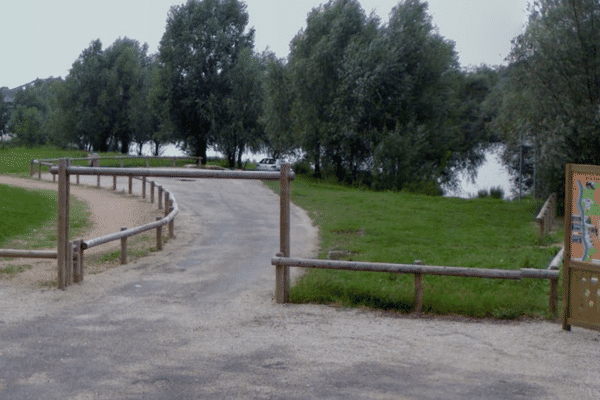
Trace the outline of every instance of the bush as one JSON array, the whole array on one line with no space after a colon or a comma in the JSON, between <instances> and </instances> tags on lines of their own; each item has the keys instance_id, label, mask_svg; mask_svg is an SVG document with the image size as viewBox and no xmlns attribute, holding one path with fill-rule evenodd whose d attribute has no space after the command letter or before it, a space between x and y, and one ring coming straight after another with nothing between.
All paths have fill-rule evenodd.
<instances>
[{"instance_id":1,"label":"bush","mask_svg":"<svg viewBox=\"0 0 600 400\"><path fill-rule=\"evenodd\" d=\"M477 196L479 198L485 198L489 196L488 191L485 189L481 189L483 190L479 190Z\"/></svg>"},{"instance_id":2,"label":"bush","mask_svg":"<svg viewBox=\"0 0 600 400\"><path fill-rule=\"evenodd\" d=\"M504 197L504 192L502 188L498 186L499 187L494 187L490 188L490 197L494 199L503 199Z\"/></svg>"},{"instance_id":3,"label":"bush","mask_svg":"<svg viewBox=\"0 0 600 400\"><path fill-rule=\"evenodd\" d=\"M295 162L292 165L292 169L296 174L305 175L311 174L313 172L312 168L310 164L307 160L303 159Z\"/></svg>"}]
</instances>

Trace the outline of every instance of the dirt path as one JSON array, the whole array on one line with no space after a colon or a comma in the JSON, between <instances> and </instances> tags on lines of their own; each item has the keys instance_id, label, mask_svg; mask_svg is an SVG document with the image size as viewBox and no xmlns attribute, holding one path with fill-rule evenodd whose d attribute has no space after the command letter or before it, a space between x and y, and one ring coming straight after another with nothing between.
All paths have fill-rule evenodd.
<instances>
[{"instance_id":1,"label":"dirt path","mask_svg":"<svg viewBox=\"0 0 600 400\"><path fill-rule=\"evenodd\" d=\"M81 182L89 185L71 185L71 194L78 199L87 203L89 207L91 226L80 236L85 239L95 238L119 231L124 226L130 228L154 221L156 216L161 215L156 206L147 201L142 200L139 195L128 196L123 181L116 192L109 190L95 188L91 179L82 179ZM27 270L11 279L11 283L36 287L41 282L49 282L56 279L56 261L52 260L18 259L13 259L9 261L0 261L0 268L9 265L31 265L33 268ZM12 176L0 175L0 183L30 189L37 189L56 190L57 186L49 174L45 174L42 180L20 178ZM87 264L89 272L94 272L104 269L94 256L110 253L120 249L120 241L115 241L91 249L86 252L86 257L91 257ZM113 183L105 179L103 184L105 188ZM139 183L135 183L138 190Z\"/></svg>"},{"instance_id":2,"label":"dirt path","mask_svg":"<svg viewBox=\"0 0 600 400\"><path fill-rule=\"evenodd\" d=\"M13 399L325 399L600 399L600 333L574 327L572 332L563 332L559 324L544 322L521 322L475 321L464 318L419 317L315 305L278 305L273 303L274 271L268 260L277 250L277 197L259 182L202 180L184 182L163 180L179 201L180 211L175 228L177 239L167 244L164 251L90 277L65 291L31 289L0 283L0 398ZM314 256L317 235L306 213L296 207L292 208L292 256Z\"/></svg>"}]
</instances>

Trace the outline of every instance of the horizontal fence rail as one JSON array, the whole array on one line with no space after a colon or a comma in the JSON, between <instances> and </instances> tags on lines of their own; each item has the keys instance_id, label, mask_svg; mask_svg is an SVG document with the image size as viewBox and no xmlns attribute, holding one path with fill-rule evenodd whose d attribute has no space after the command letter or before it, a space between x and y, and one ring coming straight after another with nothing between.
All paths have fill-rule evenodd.
<instances>
[{"instance_id":1,"label":"horizontal fence rail","mask_svg":"<svg viewBox=\"0 0 600 400\"><path fill-rule=\"evenodd\" d=\"M170 198L172 202L172 211L165 217L159 220L136 227L128 229L118 232L85 241L82 244L82 249L84 250L88 249L113 241L132 236L169 224L175 217L179 211L177 204L173 195L171 193ZM169 193L166 189L164 193Z\"/></svg>"},{"instance_id":2,"label":"horizontal fence rail","mask_svg":"<svg viewBox=\"0 0 600 400\"><path fill-rule=\"evenodd\" d=\"M543 240L543 238L552 228L553 220L555 216L556 204L556 193L552 193L548 198L544 204L536 218L536 220L540 226L540 236Z\"/></svg>"},{"instance_id":3,"label":"horizontal fence rail","mask_svg":"<svg viewBox=\"0 0 600 400\"><path fill-rule=\"evenodd\" d=\"M557 310L557 291L551 289L558 286L559 271L545 269L541 270L537 269L504 270L500 269L486 269L408 264L376 263L296 258L283 257L279 254L271 259L271 264L280 267L294 267L341 270L398 273L415 274L415 311L422 312L423 294L422 276L427 275L456 276L465 277L520 280L524 278L543 279L549 279L551 285L549 301L549 309L554 315Z\"/></svg>"},{"instance_id":4,"label":"horizontal fence rail","mask_svg":"<svg viewBox=\"0 0 600 400\"><path fill-rule=\"evenodd\" d=\"M175 168L177 159L196 159L200 164L200 158L190 157L154 157L142 156L100 157L93 155L85 158L67 158L36 160L31 160L31 176L35 173L34 163L39 165L38 178L41 179L42 166L48 166L54 182L59 176L59 237L58 250L50 252L46 257L58 259L58 287L62 289L74 282L83 281L83 251L112 241L121 240L121 263L127 263L127 238L155 228L157 232L157 250L162 250L162 227L168 225L170 237L174 237L174 220L180 210L174 197L167 189L148 180L147 177L233 179L281 181L280 208L280 251L289 256L289 184L295 177L288 163L283 165L281 171L274 172L264 171L237 171L206 169L149 168L150 159L172 159ZM157 221L132 228L122 227L121 231L88 240L78 240L72 249L67 243L65 233L61 231L61 222L68 233L69 188L71 175L75 175L79 184L79 175L97 176L97 186L100 187L100 176L113 176L113 190L116 190L116 177L121 176L129 177L129 194L132 194L132 179L142 179L142 198L146 199L146 186L150 184L150 200L154 203L154 189L158 188L158 208L163 209L163 195L165 214L164 218L156 217ZM286 296L289 291L289 267L277 268L276 281L286 287ZM146 168L123 168L123 160L133 158L146 159ZM107 159L121 159L121 167L100 167L100 161ZM73 166L72 161L90 161L90 166ZM77 264L67 261L71 258L78 259ZM284 298L277 298L278 302L283 302Z\"/></svg>"},{"instance_id":5,"label":"horizontal fence rail","mask_svg":"<svg viewBox=\"0 0 600 400\"><path fill-rule=\"evenodd\" d=\"M280 172L257 171L201 170L177 169L146 168L123 168L101 167L85 167L71 166L67 168L67 173L71 175L91 175L114 176L135 176L181 178L201 178L234 179L267 180L280 180L281 175ZM58 167L54 166L50 168L50 174L58 174ZM292 171L290 174L290 180L295 179L295 175Z\"/></svg>"}]
</instances>

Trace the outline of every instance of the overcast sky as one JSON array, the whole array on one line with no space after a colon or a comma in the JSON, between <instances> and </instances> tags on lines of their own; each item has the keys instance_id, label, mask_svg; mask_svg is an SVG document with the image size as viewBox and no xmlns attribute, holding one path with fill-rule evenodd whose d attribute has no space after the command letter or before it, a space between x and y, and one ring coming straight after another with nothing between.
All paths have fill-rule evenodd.
<instances>
[{"instance_id":1,"label":"overcast sky","mask_svg":"<svg viewBox=\"0 0 600 400\"><path fill-rule=\"evenodd\" d=\"M167 14L172 4L184 4L184 0L46 0L15 1L1 0L0 5L0 85L13 88L29 82L37 78L66 77L73 63L90 42L99 38L105 49L119 37L128 37L149 45L150 53L157 53L160 40L165 30ZM454 41L462 66L486 64L494 65L501 64L509 52L511 39L520 33L526 20L525 11L527 0L429 0L429 11L442 36ZM324 1L314 0L247 0L250 23L255 29L255 51L261 52L268 47L280 57L288 56L290 41L306 23L307 12ZM390 11L397 4L398 0L362 0L361 3L367 14L374 10L386 23Z\"/></svg>"}]
</instances>

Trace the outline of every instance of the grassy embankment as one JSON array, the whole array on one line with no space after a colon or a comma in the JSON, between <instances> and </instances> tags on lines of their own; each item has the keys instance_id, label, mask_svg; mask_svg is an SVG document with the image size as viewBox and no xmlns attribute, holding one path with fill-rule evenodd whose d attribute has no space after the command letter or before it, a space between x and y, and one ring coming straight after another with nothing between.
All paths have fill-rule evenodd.
<instances>
[{"instance_id":1,"label":"grassy embankment","mask_svg":"<svg viewBox=\"0 0 600 400\"><path fill-rule=\"evenodd\" d=\"M320 230L321 242L320 258L326 258L329 250L345 250L350 252L350 259L356 261L403 263L411 264L418 259L429 265L500 269L545 268L559 249L555 244L562 241L562 227L540 242L538 227L534 220L539 204L530 199L514 202L490 199L466 199L435 197L405 193L375 192L350 188L299 176L292 184L292 201L306 210ZM519 281L438 276L424 276L424 313L457 314L476 317L517 318L521 316L550 318L548 311L548 280L524 279ZM413 310L414 290L413 275L310 269L291 290L291 301L298 303L312 302L354 307L361 306L404 312ZM278 191L278 183L268 183L272 189Z\"/></svg>"}]
</instances>

